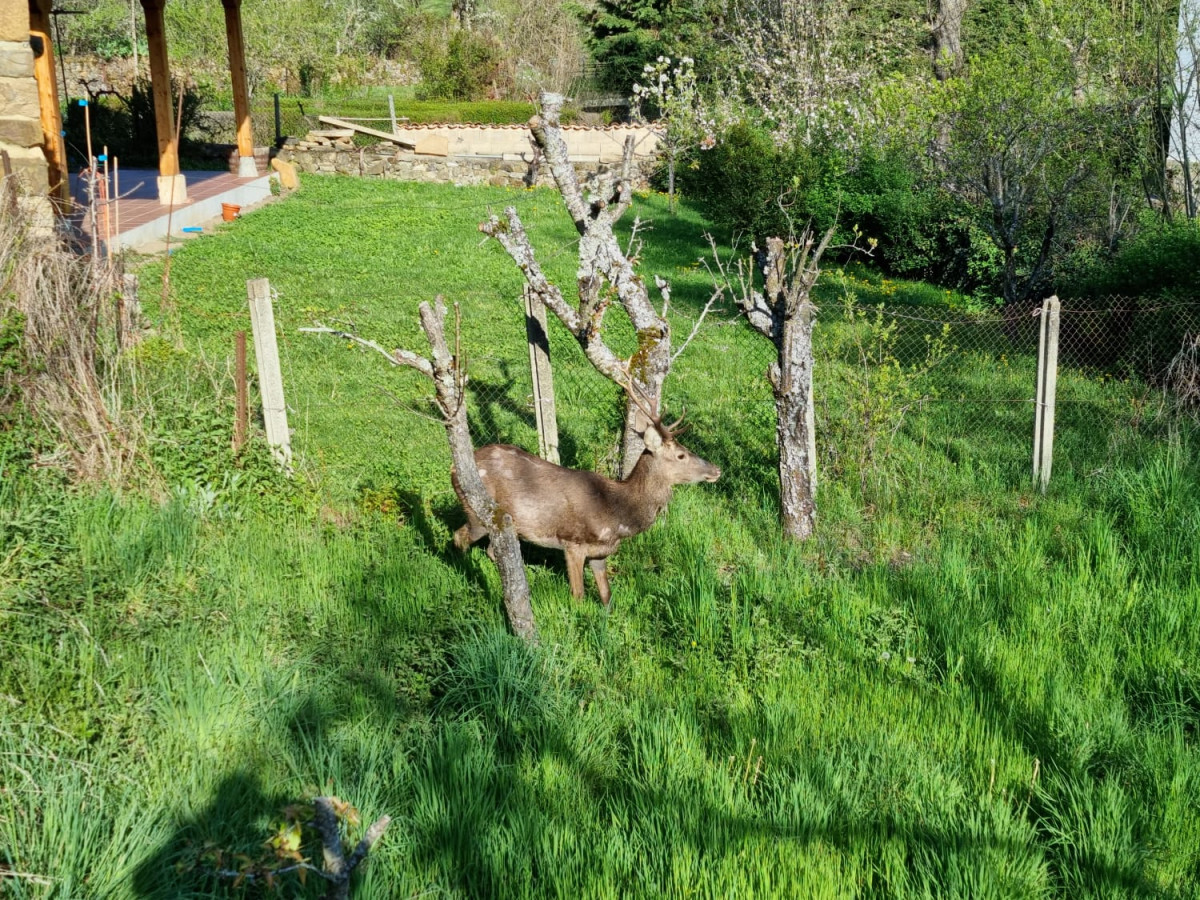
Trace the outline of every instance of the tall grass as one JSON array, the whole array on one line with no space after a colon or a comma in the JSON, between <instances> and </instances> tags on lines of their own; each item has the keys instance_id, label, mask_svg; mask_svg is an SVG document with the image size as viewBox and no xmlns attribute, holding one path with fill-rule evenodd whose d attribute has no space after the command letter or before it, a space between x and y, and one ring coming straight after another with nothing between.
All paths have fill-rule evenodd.
<instances>
[{"instance_id":1,"label":"tall grass","mask_svg":"<svg viewBox=\"0 0 1200 900\"><path fill-rule=\"evenodd\" d=\"M503 632L495 573L479 550L462 557L446 546L455 517L436 458L419 455L426 424L377 389L419 400L420 391L345 348L286 337L315 317L351 316L371 336L413 345L412 302L442 289L480 313L463 340L477 357L500 356L519 282L496 251L458 233L489 203L522 203L565 285L573 275L568 231L547 195L312 181L298 197L181 251L172 271L187 349L175 372L220 354L244 302L228 272L270 276L277 289L297 443L318 477L296 486L275 475L221 481L232 463L182 466L160 499L69 491L32 474L0 482L0 892L17 897L255 897L260 890L213 877L212 849L256 856L284 806L325 791L396 820L355 882L355 896L1193 897L1200 888L1198 586L1195 438L1184 425L1083 415L1063 426L1059 445L1082 462L1060 464L1046 496L1033 492L1008 413L966 429L961 405L935 404L907 416L884 453L855 455L850 369L829 368L824 451L818 538L801 548L777 540L769 400L756 365L732 365L725 325L684 355L667 396L699 424L687 441L726 469L722 483L679 490L664 519L613 557L614 608L571 600L558 556L528 555L543 646L531 649ZM647 236L647 267L675 274L681 314L704 288L690 261L703 247L698 219L669 220L662 198L638 201L657 229ZM566 411L564 433L578 435L577 460L604 455L588 443L618 426L585 410ZM361 226L361 205L406 221L380 232ZM1119 406L1127 385L1088 383L1096 403ZM161 425L184 455L195 417ZM959 373L989 383L984 360ZM319 896L319 886L290 884L292 896ZM229 430L219 410L202 432Z\"/></svg>"}]
</instances>

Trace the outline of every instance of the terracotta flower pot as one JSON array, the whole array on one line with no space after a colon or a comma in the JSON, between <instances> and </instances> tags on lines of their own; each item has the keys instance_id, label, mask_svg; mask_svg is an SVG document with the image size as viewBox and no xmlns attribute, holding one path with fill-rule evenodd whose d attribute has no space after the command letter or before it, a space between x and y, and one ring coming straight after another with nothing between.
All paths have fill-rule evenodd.
<instances>
[{"instance_id":1,"label":"terracotta flower pot","mask_svg":"<svg viewBox=\"0 0 1200 900\"><path fill-rule=\"evenodd\" d=\"M222 203L222 219L226 222L231 222L240 216L240 205L226 203Z\"/></svg>"}]
</instances>

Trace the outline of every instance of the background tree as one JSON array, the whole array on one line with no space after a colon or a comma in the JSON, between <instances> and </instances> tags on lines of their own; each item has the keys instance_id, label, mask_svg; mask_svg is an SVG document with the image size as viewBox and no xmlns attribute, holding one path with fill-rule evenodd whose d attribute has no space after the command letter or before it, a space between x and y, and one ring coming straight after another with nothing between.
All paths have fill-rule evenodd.
<instances>
[{"instance_id":1,"label":"background tree","mask_svg":"<svg viewBox=\"0 0 1200 900\"><path fill-rule=\"evenodd\" d=\"M654 118L662 129L661 142L667 161L668 193L668 205L671 212L675 212L675 188L677 164L681 154L694 147L715 141L712 135L715 128L713 122L704 114L693 58L685 56L673 65L671 57L661 56L653 63L645 65L641 80L633 85L634 119Z\"/></svg>"},{"instance_id":2,"label":"background tree","mask_svg":"<svg viewBox=\"0 0 1200 900\"><path fill-rule=\"evenodd\" d=\"M595 5L580 14L587 33L587 48L596 66L596 80L599 86L624 96L631 95L633 83L641 81L643 70L661 56L678 57L687 55L698 61L703 78L710 72L711 59L721 51L714 39L714 26L725 17L725 0L597 0Z\"/></svg>"},{"instance_id":3,"label":"background tree","mask_svg":"<svg viewBox=\"0 0 1200 900\"><path fill-rule=\"evenodd\" d=\"M1200 4L1195 0L1180 0L1178 26L1170 60L1170 82L1167 90L1173 124L1171 143L1174 150L1173 154L1180 164L1181 184L1181 205L1185 216L1190 219L1197 218L1198 209L1197 186L1193 167L1195 160L1194 149L1200 142L1200 73L1196 63L1200 58ZM1169 209L1169 198L1165 197L1165 201Z\"/></svg>"},{"instance_id":4,"label":"background tree","mask_svg":"<svg viewBox=\"0 0 1200 900\"><path fill-rule=\"evenodd\" d=\"M961 72L965 63L965 57L962 45L962 24L969 0L936 0L930 18L930 30L932 41L933 70L938 80L943 81Z\"/></svg>"}]
</instances>

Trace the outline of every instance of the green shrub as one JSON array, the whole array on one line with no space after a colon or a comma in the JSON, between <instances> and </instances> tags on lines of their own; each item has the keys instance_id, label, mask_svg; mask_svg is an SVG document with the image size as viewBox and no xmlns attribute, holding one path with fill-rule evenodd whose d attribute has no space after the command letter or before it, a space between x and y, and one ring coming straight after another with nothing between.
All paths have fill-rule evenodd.
<instances>
[{"instance_id":1,"label":"green shrub","mask_svg":"<svg viewBox=\"0 0 1200 900\"><path fill-rule=\"evenodd\" d=\"M501 53L495 42L480 34L462 28L453 30L443 44L444 32L433 32L418 50L417 59L422 75L422 82L417 91L418 99L426 99L481 100L500 77Z\"/></svg>"},{"instance_id":2,"label":"green shrub","mask_svg":"<svg viewBox=\"0 0 1200 900\"><path fill-rule=\"evenodd\" d=\"M768 130L746 123L737 123L711 149L695 151L677 174L681 191L715 224L758 241L800 231L809 217L808 212L802 205L801 187L810 183L818 176L818 164L806 148L796 145L777 145Z\"/></svg>"},{"instance_id":3,"label":"green shrub","mask_svg":"<svg viewBox=\"0 0 1200 900\"><path fill-rule=\"evenodd\" d=\"M797 144L779 145L767 130L743 122L731 128L711 150L694 150L677 175L682 191L713 223L761 243L767 236L797 233L811 222L819 232L837 223L834 247L876 242L875 260L888 275L926 278L948 287L975 294L981 301L991 302L1001 270L992 244L974 223L957 212L950 197L937 188L925 186L909 161L899 155L869 149L853 159L837 151Z\"/></svg>"},{"instance_id":4,"label":"green shrub","mask_svg":"<svg viewBox=\"0 0 1200 900\"><path fill-rule=\"evenodd\" d=\"M1197 262L1200 258L1200 222L1184 221L1171 225L1165 225L1145 231L1121 250L1110 260L1097 262L1085 267L1072 278L1059 284L1058 290L1061 296L1098 299L1115 296L1144 299L1195 298L1200 292L1197 276Z\"/></svg>"}]
</instances>

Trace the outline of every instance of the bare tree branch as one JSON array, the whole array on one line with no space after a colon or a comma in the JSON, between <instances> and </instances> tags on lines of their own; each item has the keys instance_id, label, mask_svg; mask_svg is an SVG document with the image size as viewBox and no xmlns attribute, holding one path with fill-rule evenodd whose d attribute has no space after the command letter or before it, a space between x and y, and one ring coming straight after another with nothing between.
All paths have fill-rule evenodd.
<instances>
[{"instance_id":1,"label":"bare tree branch","mask_svg":"<svg viewBox=\"0 0 1200 900\"><path fill-rule=\"evenodd\" d=\"M514 209L506 210L506 225L494 216L480 226L481 230L497 239L517 264L529 284L570 331L597 370L619 385L631 379L657 402L671 364L669 323L652 306L646 286L617 242L612 226L630 206L632 190L633 142L626 142L621 176L615 179L611 173L600 173L586 202L563 140L559 119L564 100L563 96L545 92L540 96L542 112L530 120L530 129L551 170L568 211L579 233L578 308L572 309L549 282L535 260L533 250ZM636 330L638 347L629 359L622 359L603 342L601 326L610 298L603 285L608 284ZM627 401L622 474L628 476L642 452L641 435L649 424L636 404Z\"/></svg>"},{"instance_id":2,"label":"bare tree branch","mask_svg":"<svg viewBox=\"0 0 1200 900\"><path fill-rule=\"evenodd\" d=\"M398 366L408 366L416 369L429 378L433 378L433 370L428 360L409 351L398 348L390 352L374 341L365 339L349 332L324 326L319 323L316 326L298 329L303 333L311 333L328 334L357 343L381 354L392 364Z\"/></svg>"},{"instance_id":3,"label":"bare tree branch","mask_svg":"<svg viewBox=\"0 0 1200 900\"><path fill-rule=\"evenodd\" d=\"M687 337L673 354L671 358L672 366L698 333L707 315L718 300L722 298L724 292L722 287L716 287L701 312Z\"/></svg>"},{"instance_id":4,"label":"bare tree branch","mask_svg":"<svg viewBox=\"0 0 1200 900\"><path fill-rule=\"evenodd\" d=\"M446 306L440 295L433 305L424 302L419 305L420 321L432 351L430 360L406 350L385 351L378 343L346 332L320 326L301 330L309 333L328 334L352 341L384 355L392 364L411 367L432 379L435 387L435 402L441 412L450 446L453 465L451 478L461 502L487 527L490 540L489 553L500 573L507 616L514 633L532 643L537 643L537 632L530 600L530 592L517 537L509 514L499 509L482 482L475 461L464 403L466 378L462 368L460 353L451 353L445 333ZM459 343L456 329L456 349Z\"/></svg>"}]
</instances>

